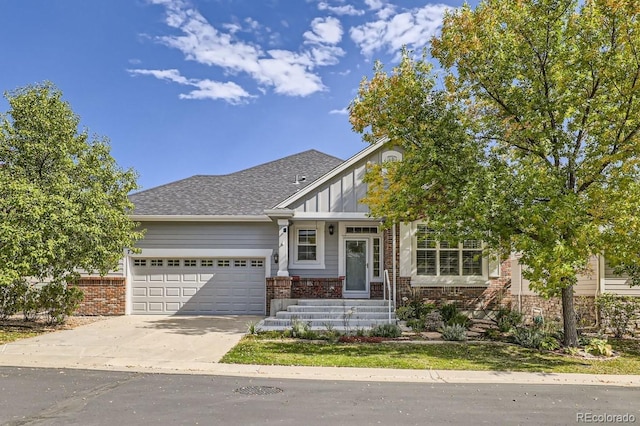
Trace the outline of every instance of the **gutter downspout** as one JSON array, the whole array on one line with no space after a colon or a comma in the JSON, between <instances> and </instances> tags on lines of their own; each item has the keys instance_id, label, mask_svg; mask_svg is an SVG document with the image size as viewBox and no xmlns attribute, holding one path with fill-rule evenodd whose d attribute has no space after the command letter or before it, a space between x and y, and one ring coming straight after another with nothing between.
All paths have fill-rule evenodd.
<instances>
[{"instance_id":1,"label":"gutter downspout","mask_svg":"<svg viewBox=\"0 0 640 426\"><path fill-rule=\"evenodd\" d=\"M522 279L521 266L518 260L518 264L519 284L518 303L518 312L522 314L522 290L523 288L522 283Z\"/></svg>"}]
</instances>

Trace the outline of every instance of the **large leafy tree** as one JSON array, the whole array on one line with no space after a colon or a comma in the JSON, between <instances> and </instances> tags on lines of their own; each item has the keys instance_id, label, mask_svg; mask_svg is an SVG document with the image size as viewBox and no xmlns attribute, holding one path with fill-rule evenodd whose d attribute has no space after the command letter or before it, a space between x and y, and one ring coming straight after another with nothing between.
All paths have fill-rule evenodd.
<instances>
[{"instance_id":1,"label":"large leafy tree","mask_svg":"<svg viewBox=\"0 0 640 426\"><path fill-rule=\"evenodd\" d=\"M130 247L141 236L128 216L131 206L126 195L136 187L136 176L134 170L122 170L111 156L108 142L105 138L90 137L86 130L78 130L79 118L62 98L62 93L49 82L38 85L25 87L5 94L11 109L0 117L0 284L11 284L30 277L58 282L73 281L78 275L77 270L105 273L116 266L126 247Z\"/></svg>"},{"instance_id":2,"label":"large leafy tree","mask_svg":"<svg viewBox=\"0 0 640 426\"><path fill-rule=\"evenodd\" d=\"M491 245L502 245L520 253L530 285L543 296L562 296L565 345L578 344L572 295L577 273L586 273L589 255L606 253L608 260L635 275L640 247L640 136L640 10L634 0L527 0L515 1L483 0L474 10L467 5L445 16L441 35L432 40L432 54L446 70L446 95L437 94L431 85L430 94L415 98L416 86L427 80L422 70L424 60L415 62L405 53L402 65L390 76L383 75L380 69L370 81L364 81L350 111L355 130L388 136L391 142L401 144L426 171L427 180L406 173L404 164L391 167L384 178L370 178L385 204L372 204L376 216L397 208L409 219L424 217L450 225L450 232L482 234ZM441 110L456 117L454 139L443 132L442 139L423 144L424 136L402 127L417 111L433 110L432 99L447 96ZM432 129L440 126L441 119L416 124L418 129ZM417 103L402 99L403 107L396 103L401 90ZM434 207L431 202L445 200L444 207ZM417 143L407 144L409 130ZM458 137L462 127L468 139ZM377 90L387 84L384 96Z\"/></svg>"}]
</instances>

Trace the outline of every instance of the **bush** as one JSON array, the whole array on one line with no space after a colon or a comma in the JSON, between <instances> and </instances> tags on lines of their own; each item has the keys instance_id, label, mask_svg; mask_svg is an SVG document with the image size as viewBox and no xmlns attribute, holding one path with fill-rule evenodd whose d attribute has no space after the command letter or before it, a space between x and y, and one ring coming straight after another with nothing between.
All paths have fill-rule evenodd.
<instances>
[{"instance_id":1,"label":"bush","mask_svg":"<svg viewBox=\"0 0 640 426\"><path fill-rule=\"evenodd\" d=\"M592 354L599 356L604 356L609 357L613 355L612 346L604 339L592 338L589 342L585 347L585 351Z\"/></svg>"},{"instance_id":2,"label":"bush","mask_svg":"<svg viewBox=\"0 0 640 426\"><path fill-rule=\"evenodd\" d=\"M457 324L453 325L446 325L441 329L442 339L448 341L463 341L467 339L466 330L464 326Z\"/></svg>"},{"instance_id":3,"label":"bush","mask_svg":"<svg viewBox=\"0 0 640 426\"><path fill-rule=\"evenodd\" d=\"M422 332L426 330L426 323L424 318L419 319L413 318L406 321L406 323L407 327L411 328L414 332Z\"/></svg>"},{"instance_id":4,"label":"bush","mask_svg":"<svg viewBox=\"0 0 640 426\"><path fill-rule=\"evenodd\" d=\"M457 313L447 321L447 325L460 325L466 328L468 328L470 324L470 319L465 315L461 313Z\"/></svg>"},{"instance_id":5,"label":"bush","mask_svg":"<svg viewBox=\"0 0 640 426\"><path fill-rule=\"evenodd\" d=\"M284 334L294 338L313 340L318 338L318 334L314 331L310 330L310 323L302 321L298 319L292 319L291 329Z\"/></svg>"},{"instance_id":6,"label":"bush","mask_svg":"<svg viewBox=\"0 0 640 426\"><path fill-rule=\"evenodd\" d=\"M437 331L441 329L444 325L441 315L439 311L434 311L427 314L424 318L424 326L425 330L430 331Z\"/></svg>"},{"instance_id":7,"label":"bush","mask_svg":"<svg viewBox=\"0 0 640 426\"><path fill-rule=\"evenodd\" d=\"M517 327L512 329L513 336L515 343L526 348L539 349L542 347L542 343L546 335L538 328L526 327Z\"/></svg>"},{"instance_id":8,"label":"bush","mask_svg":"<svg viewBox=\"0 0 640 426\"><path fill-rule=\"evenodd\" d=\"M496 317L496 321L498 328L501 332L508 332L513 328L522 325L523 317L521 313L511 309L507 308L500 308L497 312Z\"/></svg>"},{"instance_id":9,"label":"bush","mask_svg":"<svg viewBox=\"0 0 640 426\"><path fill-rule=\"evenodd\" d=\"M442 306L441 306L439 310L442 317L443 322L447 323L454 317L458 314L458 308L453 304L446 304Z\"/></svg>"},{"instance_id":10,"label":"bush","mask_svg":"<svg viewBox=\"0 0 640 426\"><path fill-rule=\"evenodd\" d=\"M5 320L20 311L20 294L18 291L16 283L11 284L6 284L0 285L0 320Z\"/></svg>"},{"instance_id":11,"label":"bush","mask_svg":"<svg viewBox=\"0 0 640 426\"><path fill-rule=\"evenodd\" d=\"M52 324L62 324L68 316L72 315L78 307L83 298L83 293L79 288L72 286L68 286L62 283L51 283L46 285L40 290L39 299L41 308L45 314L47 323Z\"/></svg>"},{"instance_id":12,"label":"bush","mask_svg":"<svg viewBox=\"0 0 640 426\"><path fill-rule=\"evenodd\" d=\"M606 293L596 297L596 304L600 314L602 326L605 332L611 330L615 337L620 338L627 334L632 334L633 332L631 325L640 315L640 301L635 298L622 296L618 296Z\"/></svg>"},{"instance_id":13,"label":"bush","mask_svg":"<svg viewBox=\"0 0 640 426\"><path fill-rule=\"evenodd\" d=\"M422 318L428 314L435 309L435 305L428 303L424 303L419 300L413 300L407 306L399 307L396 311L396 317L400 320L407 321L411 319L418 319Z\"/></svg>"},{"instance_id":14,"label":"bush","mask_svg":"<svg viewBox=\"0 0 640 426\"><path fill-rule=\"evenodd\" d=\"M369 334L374 337L395 338L399 337L402 333L400 327L395 324L379 324L372 329Z\"/></svg>"},{"instance_id":15,"label":"bush","mask_svg":"<svg viewBox=\"0 0 640 426\"><path fill-rule=\"evenodd\" d=\"M41 310L40 290L34 286L24 282L17 284L16 288L20 298L19 309L23 314L24 321L35 321Z\"/></svg>"},{"instance_id":16,"label":"bush","mask_svg":"<svg viewBox=\"0 0 640 426\"><path fill-rule=\"evenodd\" d=\"M559 349L561 345L559 341L554 336L550 335L545 335L542 340L541 344L540 345L540 349L542 349L548 351L553 351Z\"/></svg>"}]
</instances>

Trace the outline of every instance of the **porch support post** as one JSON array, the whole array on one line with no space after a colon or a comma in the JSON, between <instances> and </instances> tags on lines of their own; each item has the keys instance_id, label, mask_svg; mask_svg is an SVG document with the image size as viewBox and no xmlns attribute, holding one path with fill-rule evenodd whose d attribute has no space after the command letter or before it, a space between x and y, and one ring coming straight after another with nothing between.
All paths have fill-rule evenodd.
<instances>
[{"instance_id":1,"label":"porch support post","mask_svg":"<svg viewBox=\"0 0 640 426\"><path fill-rule=\"evenodd\" d=\"M277 221L279 230L278 263L278 269L277 276L284 277L289 277L288 266L289 240L288 236L289 228L289 223L288 219L278 219Z\"/></svg>"}]
</instances>

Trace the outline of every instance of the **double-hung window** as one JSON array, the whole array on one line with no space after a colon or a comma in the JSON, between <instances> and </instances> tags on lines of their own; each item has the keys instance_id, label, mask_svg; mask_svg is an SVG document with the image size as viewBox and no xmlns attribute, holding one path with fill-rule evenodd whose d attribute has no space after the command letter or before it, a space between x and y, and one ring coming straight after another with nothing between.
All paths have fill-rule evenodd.
<instances>
[{"instance_id":1,"label":"double-hung window","mask_svg":"<svg viewBox=\"0 0 640 426\"><path fill-rule=\"evenodd\" d=\"M290 228L291 236L291 241L293 245L289 265L293 269L324 269L324 222L301 222L293 224Z\"/></svg>"},{"instance_id":2,"label":"double-hung window","mask_svg":"<svg viewBox=\"0 0 640 426\"><path fill-rule=\"evenodd\" d=\"M418 225L416 232L416 273L420 276L483 276L482 245L479 240L465 240L459 243L455 243L444 241L437 241L432 231L425 225Z\"/></svg>"}]
</instances>

